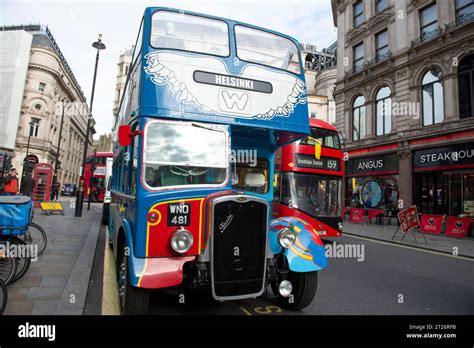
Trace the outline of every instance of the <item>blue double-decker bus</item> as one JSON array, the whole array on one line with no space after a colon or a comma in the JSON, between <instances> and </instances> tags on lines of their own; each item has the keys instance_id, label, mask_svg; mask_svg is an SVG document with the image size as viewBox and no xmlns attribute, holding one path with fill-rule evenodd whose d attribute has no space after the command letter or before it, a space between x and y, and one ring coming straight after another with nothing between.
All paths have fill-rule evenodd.
<instances>
[{"instance_id":1,"label":"blue double-decker bus","mask_svg":"<svg viewBox=\"0 0 474 348\"><path fill-rule=\"evenodd\" d=\"M303 220L293 217L282 217L272 220L272 206L274 178L274 155L277 148L309 134L309 126L306 90L298 43L286 35L232 20L167 8L153 7L145 10L138 35L116 126L109 226L109 237L115 253L122 310L123 314L147 314L151 290L166 289L175 293L210 293L215 300L222 301L259 297L268 286L284 307L296 309L303 308L312 302L317 288L317 272L327 266L323 245L316 230Z\"/></svg>"}]
</instances>

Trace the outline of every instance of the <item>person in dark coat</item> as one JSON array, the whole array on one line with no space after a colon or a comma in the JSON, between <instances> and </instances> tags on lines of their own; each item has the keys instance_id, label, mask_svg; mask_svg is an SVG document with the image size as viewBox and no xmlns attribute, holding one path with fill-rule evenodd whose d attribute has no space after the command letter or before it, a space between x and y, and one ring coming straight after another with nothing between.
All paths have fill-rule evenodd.
<instances>
[{"instance_id":1,"label":"person in dark coat","mask_svg":"<svg viewBox=\"0 0 474 348\"><path fill-rule=\"evenodd\" d=\"M31 197L33 193L35 185L35 181L33 177L29 176L28 176L24 178L25 183L24 184L24 194Z\"/></svg>"}]
</instances>

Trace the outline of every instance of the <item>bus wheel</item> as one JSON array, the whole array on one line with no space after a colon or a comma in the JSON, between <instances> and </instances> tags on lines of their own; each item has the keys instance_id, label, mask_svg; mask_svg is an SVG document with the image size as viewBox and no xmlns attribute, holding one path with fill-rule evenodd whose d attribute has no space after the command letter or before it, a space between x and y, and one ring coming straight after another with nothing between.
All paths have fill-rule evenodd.
<instances>
[{"instance_id":1,"label":"bus wheel","mask_svg":"<svg viewBox=\"0 0 474 348\"><path fill-rule=\"evenodd\" d=\"M129 266L128 257L126 254L127 247L126 244L123 248L120 260L119 277L119 293L121 308L121 315L148 315L149 299L149 290L139 288L131 285L129 277Z\"/></svg>"},{"instance_id":2,"label":"bus wheel","mask_svg":"<svg viewBox=\"0 0 474 348\"><path fill-rule=\"evenodd\" d=\"M311 304L316 294L318 279L318 272L313 272L301 273L289 271L287 279L292 283L293 288L292 292L289 297L284 297L279 294L278 288L274 289L278 295L278 300L283 307L288 309L295 310L299 310L304 308Z\"/></svg>"}]
</instances>

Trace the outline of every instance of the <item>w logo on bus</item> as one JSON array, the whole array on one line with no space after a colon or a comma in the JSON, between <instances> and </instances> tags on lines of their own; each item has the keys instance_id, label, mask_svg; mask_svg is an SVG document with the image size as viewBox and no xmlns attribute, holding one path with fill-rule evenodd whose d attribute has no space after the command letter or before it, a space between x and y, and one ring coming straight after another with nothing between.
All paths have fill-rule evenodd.
<instances>
[{"instance_id":1,"label":"w logo on bus","mask_svg":"<svg viewBox=\"0 0 474 348\"><path fill-rule=\"evenodd\" d=\"M250 97L248 93L244 92L229 91L222 88L219 93L219 107L222 111L233 112L248 114L250 113L250 102L249 104Z\"/></svg>"}]
</instances>

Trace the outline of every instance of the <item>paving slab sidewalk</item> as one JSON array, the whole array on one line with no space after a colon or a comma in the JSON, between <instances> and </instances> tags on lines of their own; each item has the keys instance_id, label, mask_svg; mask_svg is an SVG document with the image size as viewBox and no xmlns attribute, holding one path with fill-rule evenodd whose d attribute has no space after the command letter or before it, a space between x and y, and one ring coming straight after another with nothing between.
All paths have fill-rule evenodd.
<instances>
[{"instance_id":1,"label":"paving slab sidewalk","mask_svg":"<svg viewBox=\"0 0 474 348\"><path fill-rule=\"evenodd\" d=\"M402 242L402 233L399 229L393 241L392 238L397 228L396 226L385 226L374 224L362 224L352 223L346 220L344 223L344 233L348 235L353 235L389 242L398 243L424 249L447 253L452 255L456 250L459 256L474 258L474 238L459 238L449 237L442 235L425 234L427 243L426 245L421 233L415 232L417 243L416 243L412 233L410 232L406 236Z\"/></svg>"},{"instance_id":2,"label":"paving slab sidewalk","mask_svg":"<svg viewBox=\"0 0 474 348\"><path fill-rule=\"evenodd\" d=\"M70 205L71 199L61 198L60 201L64 208L64 215L54 214L47 216L40 209L35 208L34 221L45 229L48 239L48 244L44 253L36 262L32 262L29 270L25 276L15 283L8 286L8 302L4 315L25 315L82 314L86 297L90 274L98 236L102 211L101 204L93 204L88 212L85 203L81 218L74 218L74 210Z\"/></svg>"}]
</instances>

